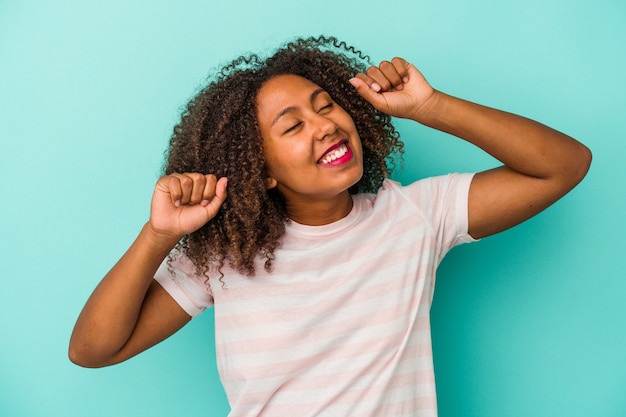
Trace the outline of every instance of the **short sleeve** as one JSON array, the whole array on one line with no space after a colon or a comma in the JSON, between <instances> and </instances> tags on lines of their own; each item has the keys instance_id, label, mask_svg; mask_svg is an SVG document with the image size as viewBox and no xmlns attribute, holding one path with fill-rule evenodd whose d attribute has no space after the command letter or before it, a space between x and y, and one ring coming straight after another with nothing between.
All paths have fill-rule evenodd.
<instances>
[{"instance_id":1,"label":"short sleeve","mask_svg":"<svg viewBox=\"0 0 626 417\"><path fill-rule=\"evenodd\" d=\"M169 266L167 257L162 263L155 274L154 278L183 309L188 314L192 317L195 317L207 308L213 306L213 295L207 278L196 274L193 265L190 260L178 252Z\"/></svg>"},{"instance_id":2,"label":"short sleeve","mask_svg":"<svg viewBox=\"0 0 626 417\"><path fill-rule=\"evenodd\" d=\"M477 241L468 234L469 223L468 202L469 190L474 174L470 173L455 173L446 175L433 177L417 181L403 188L408 198L417 205L420 211L433 228L436 236L440 260L454 246Z\"/></svg>"}]
</instances>

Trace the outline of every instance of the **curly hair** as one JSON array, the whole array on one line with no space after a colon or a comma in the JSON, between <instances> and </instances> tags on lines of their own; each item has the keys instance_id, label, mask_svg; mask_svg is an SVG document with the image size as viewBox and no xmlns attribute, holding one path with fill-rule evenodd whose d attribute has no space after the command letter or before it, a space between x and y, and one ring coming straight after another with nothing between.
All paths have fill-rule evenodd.
<instances>
[{"instance_id":1,"label":"curly hair","mask_svg":"<svg viewBox=\"0 0 626 417\"><path fill-rule=\"evenodd\" d=\"M334 37L319 36L296 40L288 43L265 59L256 54L241 56L218 71L212 80L189 102L173 132L167 153L165 175L180 172L196 172L229 178L228 197L215 218L198 230L183 237L177 248L193 262L197 272L208 277L211 268L220 272L226 261L233 268L243 274L253 276L255 272L255 259L260 256L267 271L271 271L275 250L289 220L283 198L276 189L267 190L266 183L268 176L256 114L256 96L263 84L277 75L290 74L302 76L325 89L337 103L351 115L361 139L363 148L364 172L360 181L349 189L350 193L376 192L389 172L389 162L402 153L403 146L389 116L375 109L358 94L348 81L359 72L365 72L370 63L368 56Z\"/></svg>"}]
</instances>

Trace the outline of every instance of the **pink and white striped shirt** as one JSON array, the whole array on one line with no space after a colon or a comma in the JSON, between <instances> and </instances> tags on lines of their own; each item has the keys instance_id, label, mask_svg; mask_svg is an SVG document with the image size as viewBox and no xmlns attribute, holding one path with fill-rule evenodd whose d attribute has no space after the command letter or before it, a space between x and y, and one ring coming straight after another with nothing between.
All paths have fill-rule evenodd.
<instances>
[{"instance_id":1,"label":"pink and white striped shirt","mask_svg":"<svg viewBox=\"0 0 626 417\"><path fill-rule=\"evenodd\" d=\"M418 181L406 187L387 179L377 194L355 194L353 209L347 217L326 226L307 226L290 222L277 250L274 270L267 274L260 260L253 278L243 276L224 266L225 287L213 276L206 285L204 276L195 276L193 266L184 257L175 263L173 275L163 264L155 277L188 314L195 316L208 306L214 306L218 369L231 407L230 417L257 416L351 416L437 416L437 410L430 330L430 312L437 266L449 249L459 244L474 241L468 234L468 191L473 174L453 174Z\"/></svg>"}]
</instances>

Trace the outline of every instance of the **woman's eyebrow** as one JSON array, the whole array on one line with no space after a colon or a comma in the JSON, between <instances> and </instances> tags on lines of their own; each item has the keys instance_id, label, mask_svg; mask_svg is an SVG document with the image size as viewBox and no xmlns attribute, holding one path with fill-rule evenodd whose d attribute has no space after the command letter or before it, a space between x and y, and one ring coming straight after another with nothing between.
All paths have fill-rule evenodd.
<instances>
[{"instance_id":1,"label":"woman's eyebrow","mask_svg":"<svg viewBox=\"0 0 626 417\"><path fill-rule=\"evenodd\" d=\"M298 110L298 107L294 106L288 106L280 111L275 117L272 122L271 125L272 126L282 117L287 114L292 112ZM309 99L311 103L315 100L318 95L325 92L324 88L319 88L312 92L310 99Z\"/></svg>"}]
</instances>

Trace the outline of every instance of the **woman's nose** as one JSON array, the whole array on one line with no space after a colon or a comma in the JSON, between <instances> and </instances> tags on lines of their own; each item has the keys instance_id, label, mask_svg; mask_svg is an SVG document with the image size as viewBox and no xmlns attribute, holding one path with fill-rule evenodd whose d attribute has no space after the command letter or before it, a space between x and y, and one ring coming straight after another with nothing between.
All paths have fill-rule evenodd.
<instances>
[{"instance_id":1,"label":"woman's nose","mask_svg":"<svg viewBox=\"0 0 626 417\"><path fill-rule=\"evenodd\" d=\"M338 127L336 123L332 120L322 115L317 115L315 122L316 129L314 134L315 140L324 140L327 136L332 135L337 131Z\"/></svg>"}]
</instances>

